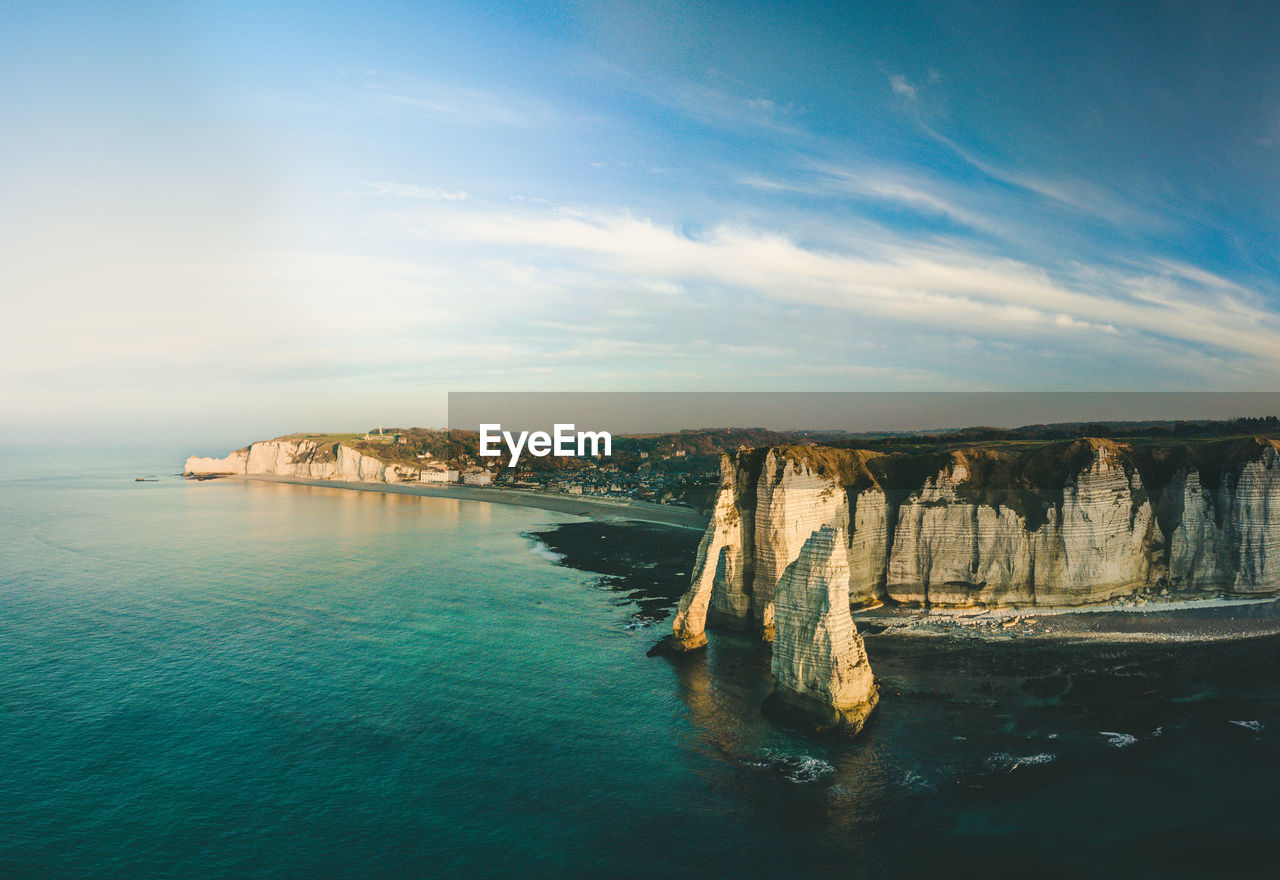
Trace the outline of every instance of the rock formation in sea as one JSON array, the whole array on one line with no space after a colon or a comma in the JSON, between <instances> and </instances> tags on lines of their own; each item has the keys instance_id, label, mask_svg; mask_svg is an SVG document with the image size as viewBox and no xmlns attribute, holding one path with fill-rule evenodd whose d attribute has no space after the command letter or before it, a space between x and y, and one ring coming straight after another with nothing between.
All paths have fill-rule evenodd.
<instances>
[{"instance_id":1,"label":"rock formation in sea","mask_svg":"<svg viewBox=\"0 0 1280 880\"><path fill-rule=\"evenodd\" d=\"M878 694L862 640L851 617L849 598L850 569L847 537L843 528L822 525L805 540L796 559L785 570L774 591L774 634L771 665L775 688L768 705L769 711L788 716L820 731L850 735L857 734L876 705Z\"/></svg>"},{"instance_id":2,"label":"rock formation in sea","mask_svg":"<svg viewBox=\"0 0 1280 880\"><path fill-rule=\"evenodd\" d=\"M1185 596L1217 591L1245 595L1280 593L1280 441L1265 438L1212 441L1195 444L1130 444L1089 438L1011 447L974 445L917 453L796 446L743 450L722 460L719 495L675 623L675 642L688 646L702 645L707 624L752 629L768 641L776 636L776 594L782 578L813 534L827 528L843 540L848 599L854 607L885 600L911 605L966 607L1089 605L1156 591Z\"/></svg>"},{"instance_id":3,"label":"rock formation in sea","mask_svg":"<svg viewBox=\"0 0 1280 880\"><path fill-rule=\"evenodd\" d=\"M284 439L256 442L221 459L192 457L186 461L185 472L191 475L258 475L355 482L376 482L393 483L423 481L425 474L435 473L422 468L384 462L339 443L302 439Z\"/></svg>"}]
</instances>

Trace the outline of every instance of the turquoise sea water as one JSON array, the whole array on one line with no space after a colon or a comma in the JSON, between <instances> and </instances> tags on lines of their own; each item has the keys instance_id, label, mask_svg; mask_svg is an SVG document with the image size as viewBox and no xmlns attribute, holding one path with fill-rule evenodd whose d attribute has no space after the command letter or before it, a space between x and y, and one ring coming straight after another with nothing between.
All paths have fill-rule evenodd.
<instances>
[{"instance_id":1,"label":"turquoise sea water","mask_svg":"<svg viewBox=\"0 0 1280 880\"><path fill-rule=\"evenodd\" d=\"M708 652L679 664L644 656L662 627L634 628L632 604L589 572L564 567L527 534L574 518L511 507L305 487L225 481L134 483L133 476L174 470L173 462L140 458L66 474L56 462L9 463L0 479L0 869L2 877L893 876L979 869L989 875L1213 876L1214 870L1263 871L1279 838L1273 792L1280 779L1280 692L1275 642L1183 649L977 647L934 640L900 643L867 638L885 698L874 722L855 744L826 742L774 726L758 713L769 686L765 651L746 637L716 636Z\"/></svg>"}]
</instances>

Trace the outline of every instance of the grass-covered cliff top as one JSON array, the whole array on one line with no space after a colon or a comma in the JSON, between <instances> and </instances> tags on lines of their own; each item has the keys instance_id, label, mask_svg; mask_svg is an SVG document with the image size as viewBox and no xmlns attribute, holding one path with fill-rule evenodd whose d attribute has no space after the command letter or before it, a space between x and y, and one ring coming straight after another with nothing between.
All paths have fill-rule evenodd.
<instances>
[{"instance_id":1,"label":"grass-covered cliff top","mask_svg":"<svg viewBox=\"0 0 1280 880\"><path fill-rule=\"evenodd\" d=\"M406 428L387 429L380 437L374 431L372 437L364 433L313 433L303 432L284 435L273 439L281 441L310 441L322 445L340 444L386 463L420 467L432 461L449 461L475 450L477 441L476 432L463 432L440 429Z\"/></svg>"},{"instance_id":2,"label":"grass-covered cliff top","mask_svg":"<svg viewBox=\"0 0 1280 880\"><path fill-rule=\"evenodd\" d=\"M1236 472L1249 462L1258 460L1267 449L1280 450L1280 439L1275 436L1242 436L1238 437L1205 437L1173 442L1167 438L1134 438L1084 437L1072 440L1039 441L1026 439L1011 440L915 442L906 446L883 444L878 448L842 448L805 445L785 445L773 447L784 457L844 486L854 504L857 494L876 487L898 502L922 488L927 480L961 465L968 475L956 485L957 495L971 502L1016 511L1033 530L1043 523L1048 507L1062 504L1063 490L1104 451L1130 474L1137 474L1142 487L1134 493L1134 505L1159 498L1175 475L1182 471L1197 471L1204 486L1215 491L1226 474ZM757 450L753 460L763 461Z\"/></svg>"}]
</instances>

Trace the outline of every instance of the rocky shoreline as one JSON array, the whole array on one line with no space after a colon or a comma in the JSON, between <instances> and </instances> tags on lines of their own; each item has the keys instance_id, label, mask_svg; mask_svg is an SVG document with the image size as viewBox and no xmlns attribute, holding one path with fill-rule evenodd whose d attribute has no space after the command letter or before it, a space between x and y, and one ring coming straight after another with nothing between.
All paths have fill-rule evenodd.
<instances>
[{"instance_id":1,"label":"rocky shoreline","mask_svg":"<svg viewBox=\"0 0 1280 880\"><path fill-rule=\"evenodd\" d=\"M915 637L947 637L993 641L1032 639L1066 641L1180 643L1226 641L1280 635L1280 597L1258 598L1226 598L1217 596L1197 599L1155 599L1140 604L1132 600L1101 606L1061 608L1001 609L920 609L880 606L855 612L852 616L864 635Z\"/></svg>"}]
</instances>

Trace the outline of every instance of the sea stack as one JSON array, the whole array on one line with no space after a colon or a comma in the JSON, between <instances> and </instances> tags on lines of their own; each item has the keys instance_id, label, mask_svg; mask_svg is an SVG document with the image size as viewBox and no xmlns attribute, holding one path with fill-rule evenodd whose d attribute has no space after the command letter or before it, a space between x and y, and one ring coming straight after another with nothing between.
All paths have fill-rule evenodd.
<instances>
[{"instance_id":1,"label":"sea stack","mask_svg":"<svg viewBox=\"0 0 1280 880\"><path fill-rule=\"evenodd\" d=\"M845 529L823 525L806 539L796 560L783 572L774 595L775 606L772 663L775 690L767 705L768 710L818 730L852 737L860 731L879 700L864 645L851 616L849 597L850 570Z\"/></svg>"}]
</instances>

